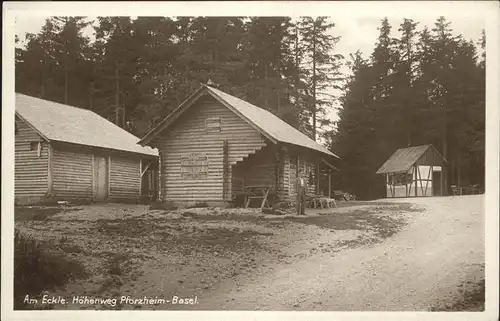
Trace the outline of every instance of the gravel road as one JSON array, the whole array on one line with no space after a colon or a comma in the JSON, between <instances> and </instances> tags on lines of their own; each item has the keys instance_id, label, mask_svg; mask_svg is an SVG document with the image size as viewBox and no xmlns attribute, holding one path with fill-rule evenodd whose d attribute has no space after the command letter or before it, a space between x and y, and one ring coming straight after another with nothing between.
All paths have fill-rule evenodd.
<instances>
[{"instance_id":1,"label":"gravel road","mask_svg":"<svg viewBox=\"0 0 500 321\"><path fill-rule=\"evenodd\" d=\"M200 298L198 309L207 310L219 309L230 310L318 310L341 311L426 311L447 305L459 297L465 285L478 283L484 276L484 195L469 196L390 200L394 202L412 202L425 210L411 217L403 230L379 244L363 246L335 253L319 253L300 261L287 265L276 267L272 271L253 278L225 284L213 296Z\"/></svg>"}]
</instances>

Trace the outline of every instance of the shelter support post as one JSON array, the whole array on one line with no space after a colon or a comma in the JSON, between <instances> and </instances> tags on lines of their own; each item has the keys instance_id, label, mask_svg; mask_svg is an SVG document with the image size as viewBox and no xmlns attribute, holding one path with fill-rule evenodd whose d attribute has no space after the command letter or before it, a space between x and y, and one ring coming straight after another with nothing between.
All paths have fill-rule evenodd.
<instances>
[{"instance_id":1,"label":"shelter support post","mask_svg":"<svg viewBox=\"0 0 500 321\"><path fill-rule=\"evenodd\" d=\"M415 187L415 197L419 196L418 195L418 191L417 193L418 189L417 171L417 167L418 166L414 165L414 175L415 185L414 189Z\"/></svg>"},{"instance_id":2,"label":"shelter support post","mask_svg":"<svg viewBox=\"0 0 500 321\"><path fill-rule=\"evenodd\" d=\"M139 197L143 196L142 195L143 187L143 162L142 158L140 159L139 168L140 178L139 183L140 181L139 188Z\"/></svg>"},{"instance_id":3,"label":"shelter support post","mask_svg":"<svg viewBox=\"0 0 500 321\"><path fill-rule=\"evenodd\" d=\"M320 165L319 161L316 165L316 179L315 190L315 194L318 195L320 194Z\"/></svg>"},{"instance_id":4,"label":"shelter support post","mask_svg":"<svg viewBox=\"0 0 500 321\"><path fill-rule=\"evenodd\" d=\"M53 148L51 144L48 144L48 178L48 185L47 194L52 197L53 185Z\"/></svg>"},{"instance_id":5,"label":"shelter support post","mask_svg":"<svg viewBox=\"0 0 500 321\"><path fill-rule=\"evenodd\" d=\"M331 182L331 169L329 169L328 174L328 197L330 198L332 197Z\"/></svg>"},{"instance_id":6,"label":"shelter support post","mask_svg":"<svg viewBox=\"0 0 500 321\"><path fill-rule=\"evenodd\" d=\"M443 191L443 187L444 183L443 178L443 172L444 168L442 165L440 173L440 195L443 196L444 196Z\"/></svg>"},{"instance_id":7,"label":"shelter support post","mask_svg":"<svg viewBox=\"0 0 500 321\"><path fill-rule=\"evenodd\" d=\"M420 166L417 166L418 171L418 175L420 184L420 187L422 194L421 196L425 196L423 185L422 178L420 170Z\"/></svg>"},{"instance_id":8,"label":"shelter support post","mask_svg":"<svg viewBox=\"0 0 500 321\"><path fill-rule=\"evenodd\" d=\"M432 178L433 169L433 165L431 165L429 170L428 175L426 182L425 191L424 195L427 196L427 191L429 180L433 179Z\"/></svg>"},{"instance_id":9,"label":"shelter support post","mask_svg":"<svg viewBox=\"0 0 500 321\"><path fill-rule=\"evenodd\" d=\"M223 143L223 199L225 200L229 200L229 186L230 182L229 175L229 167L228 146L228 140L224 140Z\"/></svg>"},{"instance_id":10,"label":"shelter support post","mask_svg":"<svg viewBox=\"0 0 500 321\"><path fill-rule=\"evenodd\" d=\"M162 161L162 154L160 151L158 161L158 188L158 200L161 202L163 202L164 196L164 182L163 178Z\"/></svg>"},{"instance_id":11,"label":"shelter support post","mask_svg":"<svg viewBox=\"0 0 500 321\"><path fill-rule=\"evenodd\" d=\"M296 208L297 214L300 214L300 209L301 209L299 188L298 187L300 183L299 182L299 165L300 163L299 156L297 153L296 166L296 186L293 188L295 188L296 196Z\"/></svg>"},{"instance_id":12,"label":"shelter support post","mask_svg":"<svg viewBox=\"0 0 500 321\"><path fill-rule=\"evenodd\" d=\"M141 177L144 176L144 175L147 171L151 165L151 162L149 162L144 169L141 170ZM142 164L143 164L141 159L141 167L142 169Z\"/></svg>"}]
</instances>

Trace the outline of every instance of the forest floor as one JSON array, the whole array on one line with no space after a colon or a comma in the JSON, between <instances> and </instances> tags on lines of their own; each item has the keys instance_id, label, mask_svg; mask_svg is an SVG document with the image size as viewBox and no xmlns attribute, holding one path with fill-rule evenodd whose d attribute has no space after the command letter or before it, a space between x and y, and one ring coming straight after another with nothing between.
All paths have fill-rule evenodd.
<instances>
[{"instance_id":1,"label":"forest floor","mask_svg":"<svg viewBox=\"0 0 500 321\"><path fill-rule=\"evenodd\" d=\"M73 281L49 295L65 297L69 303L52 307L57 309L236 310L419 311L480 310L484 308L484 196L472 196L387 200L370 202L345 202L335 209L310 210L307 216L283 215L265 215L251 209L216 209L196 208L170 211L149 210L147 206L110 204L69 207L16 207L16 227L38 239L48 250L62 252L80 262L87 270L89 278ZM116 298L116 304L81 303L72 300L76 298ZM122 299L159 298L167 301L148 303ZM174 297L194 300L186 304L173 304Z\"/></svg>"}]
</instances>

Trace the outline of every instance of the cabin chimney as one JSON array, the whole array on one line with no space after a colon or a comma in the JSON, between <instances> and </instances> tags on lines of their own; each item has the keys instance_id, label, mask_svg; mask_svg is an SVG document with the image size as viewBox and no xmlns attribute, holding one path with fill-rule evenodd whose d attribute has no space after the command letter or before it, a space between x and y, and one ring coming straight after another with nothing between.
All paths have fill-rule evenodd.
<instances>
[{"instance_id":1,"label":"cabin chimney","mask_svg":"<svg viewBox=\"0 0 500 321\"><path fill-rule=\"evenodd\" d=\"M214 82L210 79L209 78L206 84L207 85L215 88L219 88L219 85Z\"/></svg>"}]
</instances>

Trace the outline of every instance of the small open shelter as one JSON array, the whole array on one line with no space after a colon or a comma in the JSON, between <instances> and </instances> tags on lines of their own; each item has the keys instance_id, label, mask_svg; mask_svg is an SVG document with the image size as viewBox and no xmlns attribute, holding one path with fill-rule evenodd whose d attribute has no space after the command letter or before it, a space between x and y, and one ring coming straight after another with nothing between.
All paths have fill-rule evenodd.
<instances>
[{"instance_id":1,"label":"small open shelter","mask_svg":"<svg viewBox=\"0 0 500 321\"><path fill-rule=\"evenodd\" d=\"M386 197L390 198L399 197L437 196L442 195L446 195L447 189L445 177L445 169L446 161L433 145L422 145L398 149L389 158L378 170L376 173L385 175L386 193Z\"/></svg>"},{"instance_id":2,"label":"small open shelter","mask_svg":"<svg viewBox=\"0 0 500 321\"><path fill-rule=\"evenodd\" d=\"M266 199L274 199L295 201L296 196L296 182L299 175L308 178L308 191L314 195L325 194L331 195L331 183L326 186L320 186L320 178L330 174L335 167L333 163L340 158L329 150L268 111L253 105L243 100L206 85L202 85L182 103L141 139L140 144L158 148L160 161L159 187L160 201L177 203L181 206L199 203L224 204L235 201L249 191L250 196L246 197L243 204L248 206L253 197L260 207L267 206Z\"/></svg>"}]
</instances>

